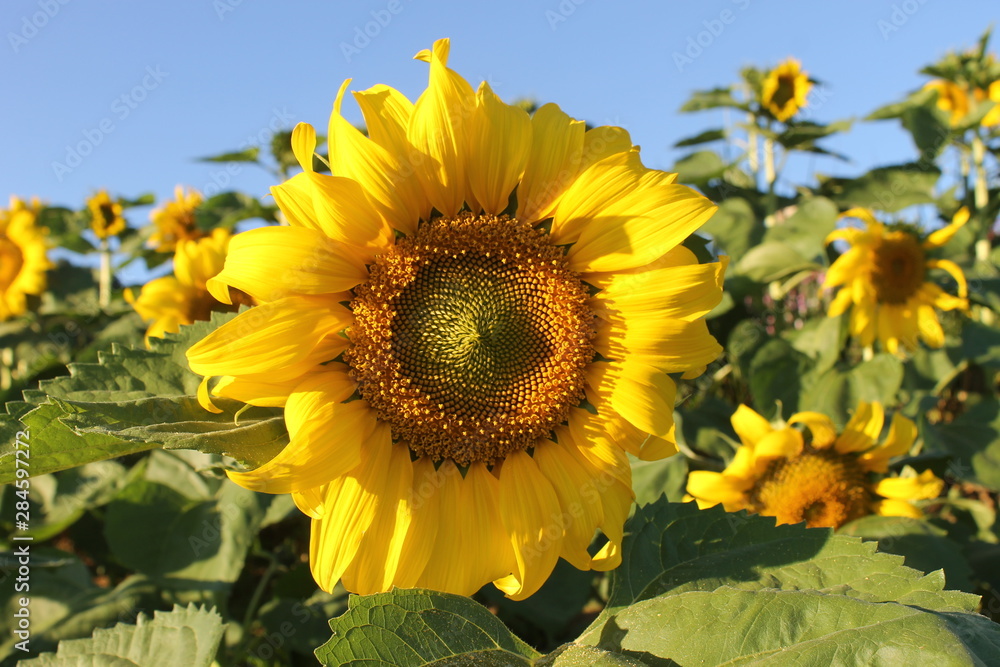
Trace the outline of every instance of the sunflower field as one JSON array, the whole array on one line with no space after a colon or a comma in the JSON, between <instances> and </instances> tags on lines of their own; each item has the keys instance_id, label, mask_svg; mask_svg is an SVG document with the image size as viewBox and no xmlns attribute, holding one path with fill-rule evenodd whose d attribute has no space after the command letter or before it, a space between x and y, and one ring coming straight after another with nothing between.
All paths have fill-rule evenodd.
<instances>
[{"instance_id":1,"label":"sunflower field","mask_svg":"<svg viewBox=\"0 0 1000 667\"><path fill-rule=\"evenodd\" d=\"M651 169L640 137L544 100L509 100L461 74L462 53L443 38L415 56L428 71L426 90L414 101L388 85L330 90L333 115L275 133L272 144L203 158L269 171L271 193L201 192L181 184L167 202L106 186L84 202L48 203L44 192L16 194L0 213L0 535L0 657L5 665L477 665L1000 665L1000 99L1000 65L987 33L975 44L921 68L927 84L874 108L860 123L903 129L912 139L912 160L792 186L782 171L813 154L842 158L824 145L856 120L816 121L816 79L798 59L752 67L690 95L681 112L704 115L707 130L675 142L688 153L668 170ZM341 112L344 101L360 107L365 125L351 124Z\"/></svg>"}]
</instances>

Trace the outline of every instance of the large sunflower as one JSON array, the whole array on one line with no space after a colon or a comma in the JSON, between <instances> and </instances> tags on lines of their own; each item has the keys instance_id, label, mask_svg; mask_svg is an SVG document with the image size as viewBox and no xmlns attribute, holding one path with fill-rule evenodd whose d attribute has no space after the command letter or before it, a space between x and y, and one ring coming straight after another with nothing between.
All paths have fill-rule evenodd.
<instances>
[{"instance_id":1,"label":"large sunflower","mask_svg":"<svg viewBox=\"0 0 1000 667\"><path fill-rule=\"evenodd\" d=\"M91 228L97 237L102 240L118 235L126 229L126 222L123 216L123 207L119 201L112 200L106 189L102 189L86 201L91 219Z\"/></svg>"},{"instance_id":2,"label":"large sunflower","mask_svg":"<svg viewBox=\"0 0 1000 667\"><path fill-rule=\"evenodd\" d=\"M195 211L203 200L202 194L193 189L185 190L180 184L175 187L175 199L167 202L161 207L154 209L150 215L151 221L157 229L150 237L148 243L159 252L173 252L181 240L196 240L206 235L196 226Z\"/></svg>"},{"instance_id":3,"label":"large sunflower","mask_svg":"<svg viewBox=\"0 0 1000 667\"><path fill-rule=\"evenodd\" d=\"M30 205L17 197L12 195L9 210L0 210L0 322L27 312L27 295L41 295L47 287L46 272L52 265L47 257L47 228L37 226L37 217L41 209L41 203L34 198Z\"/></svg>"},{"instance_id":4,"label":"large sunflower","mask_svg":"<svg viewBox=\"0 0 1000 667\"><path fill-rule=\"evenodd\" d=\"M929 470L917 475L891 477L887 475L889 459L907 453L916 438L916 427L912 421L896 412L884 442L876 444L884 424L884 412L881 404L861 402L848 424L840 434L828 416L813 411L794 414L786 424L777 428L752 409L741 405L732 417L732 424L742 443L731 462L723 472L693 471L688 478L687 492L704 508L721 503L727 511L747 510L753 513L776 517L779 524L806 522L809 527L839 527L848 522L870 514L921 517L923 512L912 502L938 497L944 484ZM807 428L805 432L793 427L796 423Z\"/></svg>"},{"instance_id":5,"label":"large sunflower","mask_svg":"<svg viewBox=\"0 0 1000 667\"><path fill-rule=\"evenodd\" d=\"M799 61L793 58L789 58L769 73L762 84L761 93L761 103L777 120L784 122L793 117L796 113L807 105L807 98L812 86L807 73L802 71Z\"/></svg>"},{"instance_id":6,"label":"large sunflower","mask_svg":"<svg viewBox=\"0 0 1000 667\"><path fill-rule=\"evenodd\" d=\"M367 137L340 115L348 79L337 95L328 131L330 176L313 172L314 129L302 123L293 130L292 145L304 172L271 190L291 226L255 229L234 237L223 271L208 286L223 301L230 286L244 290L260 303L190 348L190 368L204 376L223 376L213 393L257 405L283 406L291 442L265 466L229 477L247 489L291 494L299 508L313 519L310 560L314 577L325 591L341 580L350 591L364 593L417 586L469 595L491 580L511 598L524 599L539 588L561 556L580 569L610 569L619 564L623 525L633 497L627 452L651 460L675 453L672 373L698 373L721 352L702 318L720 300L723 263L701 265L680 243L713 214L711 203L667 174L644 167L626 131L608 126L590 130L550 103L531 116L499 99L484 82L477 92L447 65L450 44L445 38L415 57L430 64L429 86L414 104L384 84L354 94L365 116ZM598 552L588 551L597 528L609 539Z\"/></svg>"},{"instance_id":7,"label":"large sunflower","mask_svg":"<svg viewBox=\"0 0 1000 667\"><path fill-rule=\"evenodd\" d=\"M197 240L182 240L177 243L174 258L174 274L155 279L143 286L137 298L130 289L125 291L125 298L131 304L144 320L151 321L145 337L163 337L164 333L179 331L179 326L209 320L212 311L231 311L247 299L237 297L235 305L230 297L222 304L208 291L207 281L222 271L230 238L229 232L223 229L215 229L211 235Z\"/></svg>"},{"instance_id":8,"label":"large sunflower","mask_svg":"<svg viewBox=\"0 0 1000 667\"><path fill-rule=\"evenodd\" d=\"M917 347L918 338L936 349L944 344L944 335L935 310L967 309L967 284L961 269L948 259L927 259L926 251L943 246L967 221L970 213L964 208L957 213L951 224L924 237L912 226L902 224L886 225L876 220L870 210L855 207L840 216L856 218L865 223L867 229L849 228L837 229L826 238L828 244L840 238L853 246L837 259L830 268L823 284L823 288L841 287L827 310L830 317L838 316L851 307L850 331L864 347L870 347L877 338L886 350L895 355L901 346L911 350ZM948 294L935 284L925 281L927 270L937 268L948 272L957 281L958 297Z\"/></svg>"}]
</instances>

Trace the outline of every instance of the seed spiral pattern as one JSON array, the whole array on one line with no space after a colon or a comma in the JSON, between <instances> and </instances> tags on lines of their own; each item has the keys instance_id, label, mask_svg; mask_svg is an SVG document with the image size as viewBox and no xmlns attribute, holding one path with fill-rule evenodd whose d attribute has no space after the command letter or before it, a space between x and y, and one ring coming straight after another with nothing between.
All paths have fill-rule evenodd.
<instances>
[{"instance_id":1,"label":"seed spiral pattern","mask_svg":"<svg viewBox=\"0 0 1000 667\"><path fill-rule=\"evenodd\" d=\"M588 305L588 291L577 275L568 269L562 249L551 244L546 234L507 216L461 214L425 223L411 239L401 239L370 268L370 279L356 289L351 305L356 320L348 333L353 344L345 354L362 396L392 428L394 437L406 442L415 454L439 460L447 457L464 466L474 461L491 462L514 451L530 447L564 419L583 397L584 369L593 357L594 316Z\"/></svg>"}]
</instances>

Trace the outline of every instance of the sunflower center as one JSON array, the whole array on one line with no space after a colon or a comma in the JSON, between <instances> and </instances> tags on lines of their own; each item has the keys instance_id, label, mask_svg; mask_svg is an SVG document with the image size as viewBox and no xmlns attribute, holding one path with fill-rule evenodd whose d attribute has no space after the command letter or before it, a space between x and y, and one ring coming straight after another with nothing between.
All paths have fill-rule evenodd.
<instances>
[{"instance_id":1,"label":"sunflower center","mask_svg":"<svg viewBox=\"0 0 1000 667\"><path fill-rule=\"evenodd\" d=\"M549 242L547 235L506 216L462 214L425 223L412 238L401 239L370 268L370 280L357 288L351 305L356 320L349 332L353 345L345 354L362 395L416 455L451 459L464 466L474 461L488 462L533 445L566 417L583 396L584 369L593 357L594 316L587 305L588 291L577 275L568 269L562 250Z\"/></svg>"},{"instance_id":2,"label":"sunflower center","mask_svg":"<svg viewBox=\"0 0 1000 667\"><path fill-rule=\"evenodd\" d=\"M924 252L916 237L907 231L899 230L887 233L874 247L874 259L871 274L871 280L876 292L877 300L881 303L902 304L915 294L924 281L925 269L925 259Z\"/></svg>"},{"instance_id":3,"label":"sunflower center","mask_svg":"<svg viewBox=\"0 0 1000 667\"><path fill-rule=\"evenodd\" d=\"M784 109L795 97L795 76L782 75L778 77L778 83L772 98L772 102L780 108Z\"/></svg>"},{"instance_id":4,"label":"sunflower center","mask_svg":"<svg viewBox=\"0 0 1000 667\"><path fill-rule=\"evenodd\" d=\"M770 465L751 493L749 500L751 510L763 515L776 517L779 523L797 523L805 521L809 527L839 527L850 521L869 514L870 497L865 472L854 457L829 450L816 450L808 446L801 455L791 459L779 458Z\"/></svg>"},{"instance_id":5,"label":"sunflower center","mask_svg":"<svg viewBox=\"0 0 1000 667\"><path fill-rule=\"evenodd\" d=\"M21 270L24 263L23 255L19 246L5 236L0 233L0 292L5 291L14 281Z\"/></svg>"}]
</instances>

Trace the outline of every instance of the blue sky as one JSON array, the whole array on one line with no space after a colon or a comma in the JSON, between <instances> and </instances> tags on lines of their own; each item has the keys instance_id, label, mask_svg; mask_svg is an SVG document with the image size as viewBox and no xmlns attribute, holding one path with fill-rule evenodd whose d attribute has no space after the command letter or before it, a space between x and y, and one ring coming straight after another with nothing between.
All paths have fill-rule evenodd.
<instances>
[{"instance_id":1,"label":"blue sky","mask_svg":"<svg viewBox=\"0 0 1000 667\"><path fill-rule=\"evenodd\" d=\"M816 121L858 118L927 81L916 70L952 49L970 47L986 27L1000 18L1000 3L990 0L947 3L942 0L811 2L716 0L701 2L612 2L608 0L551 0L490 3L418 0L328 1L200 0L154 3L84 0L5 0L0 6L0 76L4 93L0 98L0 183L10 192L76 208L98 186L130 198L151 190L162 201L179 182L203 190L223 186L264 195L273 177L257 168L198 163L193 159L269 139L270 129L308 120L323 130L338 85L353 76L355 90L386 82L415 99L426 84L427 66L411 57L441 36L452 37L451 65L475 85L486 78L507 101L524 96L559 103L569 114L596 123L627 127L649 167L668 168L683 152L669 148L677 140L723 122L722 113L678 114L677 109L694 89L730 84L742 65L770 66L791 55L800 59L808 73L824 82L824 101L809 112ZM855 159L847 165L824 158L804 158L790 168L804 179L817 171L851 176L877 165L912 160L916 151L893 123L860 123L828 146ZM144 211L130 221L137 225L146 223ZM347 117L361 121L352 102Z\"/></svg>"}]
</instances>

